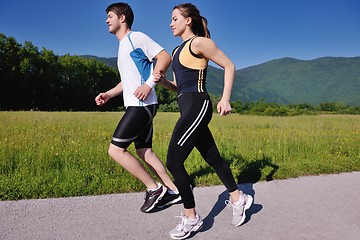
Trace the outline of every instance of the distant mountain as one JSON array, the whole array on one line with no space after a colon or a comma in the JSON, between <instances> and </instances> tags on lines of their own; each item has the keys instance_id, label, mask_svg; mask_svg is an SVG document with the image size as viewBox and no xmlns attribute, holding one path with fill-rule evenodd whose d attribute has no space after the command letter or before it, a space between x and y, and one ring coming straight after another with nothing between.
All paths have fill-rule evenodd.
<instances>
[{"instance_id":1,"label":"distant mountain","mask_svg":"<svg viewBox=\"0 0 360 240\"><path fill-rule=\"evenodd\" d=\"M314 105L318 105L325 102L341 102L353 106L360 106L360 57L344 58L346 57L325 57L312 60L300 60L292 58L282 58L254 66L242 69L236 71L236 78L233 89L232 96L232 101L240 100L244 102L254 102L263 99L267 102L275 102L281 104L291 104L308 103ZM220 69L209 67L208 90L216 95L222 94L223 75L223 71Z\"/></svg>"},{"instance_id":2,"label":"distant mountain","mask_svg":"<svg viewBox=\"0 0 360 240\"><path fill-rule=\"evenodd\" d=\"M112 67L116 67L117 69L117 58L115 57L105 58L107 57L99 57L92 55L83 55L79 56L82 57L92 59L96 59L100 61L101 61L107 65Z\"/></svg>"},{"instance_id":3,"label":"distant mountain","mask_svg":"<svg viewBox=\"0 0 360 240\"><path fill-rule=\"evenodd\" d=\"M232 93L232 101L240 100L243 102L251 102L258 101L262 99L267 102L275 102L281 104L293 104L308 103L314 105L327 102L340 102L353 106L360 106L360 57L324 57L312 60L300 60L292 58L283 58L274 60L250 67L242 69L236 70L236 77ZM208 91L216 95L221 95L223 88L223 70L215 67L209 66L208 71ZM85 56L87 57L96 58L104 62L110 66L116 67L117 58L98 58L94 56ZM172 76L168 72L166 76Z\"/></svg>"},{"instance_id":4,"label":"distant mountain","mask_svg":"<svg viewBox=\"0 0 360 240\"><path fill-rule=\"evenodd\" d=\"M236 71L236 80L234 85L233 98L247 102L252 101L256 101L262 98L268 102L276 102L282 104L290 104L307 103L315 105L326 102L341 102L353 106L360 106L360 57L344 58L346 57L326 57L317 59L304 61L291 58L284 58L271 61L258 65Z\"/></svg>"}]
</instances>

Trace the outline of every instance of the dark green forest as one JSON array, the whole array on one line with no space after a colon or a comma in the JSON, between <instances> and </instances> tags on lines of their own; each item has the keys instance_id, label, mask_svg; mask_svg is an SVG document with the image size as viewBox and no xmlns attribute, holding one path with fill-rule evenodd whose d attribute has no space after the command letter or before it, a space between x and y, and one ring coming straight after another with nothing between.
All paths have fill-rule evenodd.
<instances>
[{"instance_id":1,"label":"dark green forest","mask_svg":"<svg viewBox=\"0 0 360 240\"><path fill-rule=\"evenodd\" d=\"M13 38L0 34L0 84L3 96L0 105L0 110L30 110L53 111L90 111L97 110L93 100L99 91L106 90L118 83L119 77L117 70L99 61L70 55L58 56L51 51L44 48L40 50L30 42L26 41L24 44L20 44ZM121 98L119 98L118 103L114 101L104 108L109 111L120 104Z\"/></svg>"},{"instance_id":2,"label":"dark green forest","mask_svg":"<svg viewBox=\"0 0 360 240\"><path fill-rule=\"evenodd\" d=\"M0 104L0 110L73 111L105 111L124 110L121 96L114 98L102 107L96 107L94 100L96 95L113 87L121 80L116 65L116 58L100 58L92 56L74 56L68 55L58 56L52 51L44 48L40 49L27 40L22 44L17 42L15 38L6 36L0 33L0 85L3 95ZM278 116L304 114L320 112L329 112L353 114L359 114L360 99L360 58L325 58L312 61L303 61L287 58L286 59L276 60L249 68L238 70L233 90L232 104L235 112L246 114L262 114ZM223 81L223 70L209 66L208 73L208 88L214 105L218 102L222 91ZM160 86L156 86L159 102L159 111L178 111L175 93L171 92ZM312 77L311 71L318 76L316 82ZM171 79L172 74L168 71L167 76ZM323 76L324 70L328 74ZM328 96L323 93L328 91Z\"/></svg>"}]
</instances>

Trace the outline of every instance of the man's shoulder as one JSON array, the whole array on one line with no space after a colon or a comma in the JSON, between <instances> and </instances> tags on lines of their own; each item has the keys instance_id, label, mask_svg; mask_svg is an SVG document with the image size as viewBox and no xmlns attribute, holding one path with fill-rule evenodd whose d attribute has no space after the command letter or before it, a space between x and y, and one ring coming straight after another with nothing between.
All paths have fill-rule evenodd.
<instances>
[{"instance_id":1,"label":"man's shoulder","mask_svg":"<svg viewBox=\"0 0 360 240\"><path fill-rule=\"evenodd\" d=\"M130 36L133 37L131 36L138 37L150 37L144 33L140 31L131 31L131 32Z\"/></svg>"},{"instance_id":2,"label":"man's shoulder","mask_svg":"<svg viewBox=\"0 0 360 240\"><path fill-rule=\"evenodd\" d=\"M157 44L155 40L150 37L145 33L138 31L132 31L130 35L129 36L131 39L131 41L135 42L139 44L139 43L144 44L152 44L156 43Z\"/></svg>"}]
</instances>

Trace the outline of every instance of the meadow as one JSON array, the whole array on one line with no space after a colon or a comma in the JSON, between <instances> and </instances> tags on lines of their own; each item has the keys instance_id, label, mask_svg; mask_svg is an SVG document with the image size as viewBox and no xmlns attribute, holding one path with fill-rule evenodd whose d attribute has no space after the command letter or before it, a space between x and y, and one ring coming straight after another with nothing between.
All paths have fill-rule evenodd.
<instances>
[{"instance_id":1,"label":"meadow","mask_svg":"<svg viewBox=\"0 0 360 240\"><path fill-rule=\"evenodd\" d=\"M108 156L107 149L113 132L123 112L0 112L0 200L17 200L21 199L63 197L144 191L143 184L126 172ZM238 183L264 181L291 178L302 176L356 171L360 171L360 115L325 115L282 117L253 116L234 114L224 117L214 114L210 127L222 155L229 164ZM164 162L173 127L180 114L159 112L154 120L154 130L153 149ZM221 183L213 170L207 165L195 149L186 162L186 167L196 186L220 185ZM134 152L133 145L128 150Z\"/></svg>"}]
</instances>

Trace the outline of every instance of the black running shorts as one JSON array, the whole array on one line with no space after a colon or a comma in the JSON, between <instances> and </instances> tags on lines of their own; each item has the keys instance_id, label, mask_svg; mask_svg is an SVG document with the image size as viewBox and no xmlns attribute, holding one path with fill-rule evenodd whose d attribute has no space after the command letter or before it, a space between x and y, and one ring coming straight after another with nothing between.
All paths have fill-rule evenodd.
<instances>
[{"instance_id":1,"label":"black running shorts","mask_svg":"<svg viewBox=\"0 0 360 240\"><path fill-rule=\"evenodd\" d=\"M152 121L156 114L157 109L157 105L149 105L144 107L135 107L131 106L127 108L124 115L120 121L113 135L111 143L121 148L126 149L133 141L136 149L145 148L152 148L153 125Z\"/></svg>"}]
</instances>

